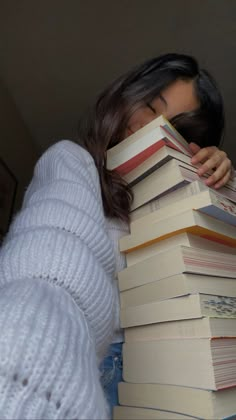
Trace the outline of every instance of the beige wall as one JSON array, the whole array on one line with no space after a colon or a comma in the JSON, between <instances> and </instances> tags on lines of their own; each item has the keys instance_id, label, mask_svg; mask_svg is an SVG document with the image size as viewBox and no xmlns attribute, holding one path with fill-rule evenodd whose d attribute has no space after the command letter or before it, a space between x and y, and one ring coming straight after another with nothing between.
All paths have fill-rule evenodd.
<instances>
[{"instance_id":1,"label":"beige wall","mask_svg":"<svg viewBox=\"0 0 236 420\"><path fill-rule=\"evenodd\" d=\"M32 175L34 165L38 157L38 153L32 141L32 139L19 113L15 104L8 91L0 80L0 156L6 163L17 179L18 183L15 207L19 209L25 189L29 182Z\"/></svg>"}]
</instances>

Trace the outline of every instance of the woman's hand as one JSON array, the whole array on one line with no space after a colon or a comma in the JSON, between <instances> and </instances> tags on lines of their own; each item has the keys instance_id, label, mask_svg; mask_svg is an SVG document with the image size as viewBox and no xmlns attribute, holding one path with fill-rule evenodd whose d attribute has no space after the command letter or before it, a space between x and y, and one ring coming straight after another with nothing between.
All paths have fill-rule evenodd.
<instances>
[{"instance_id":1,"label":"woman's hand","mask_svg":"<svg viewBox=\"0 0 236 420\"><path fill-rule=\"evenodd\" d=\"M208 186L215 187L213 188L218 189L223 186L228 182L231 177L233 169L232 164L226 153L214 146L204 148L200 148L199 146L194 143L190 143L190 148L193 154L191 161L193 165L201 164L197 172L199 176L202 176L208 172L214 171L205 181L205 184Z\"/></svg>"}]
</instances>

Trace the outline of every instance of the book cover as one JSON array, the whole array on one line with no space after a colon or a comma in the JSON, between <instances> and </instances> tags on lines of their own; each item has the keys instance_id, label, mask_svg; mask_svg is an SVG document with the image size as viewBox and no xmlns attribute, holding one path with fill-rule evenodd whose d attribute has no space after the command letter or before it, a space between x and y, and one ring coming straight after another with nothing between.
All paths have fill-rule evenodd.
<instances>
[{"instance_id":1,"label":"book cover","mask_svg":"<svg viewBox=\"0 0 236 420\"><path fill-rule=\"evenodd\" d=\"M148 342L147 341L131 343L124 343L123 348L123 376L125 381L133 383L154 383L185 386L211 390L218 390L236 386L236 337L232 338L218 338L210 339L206 338L190 339L166 339Z\"/></svg>"},{"instance_id":2,"label":"book cover","mask_svg":"<svg viewBox=\"0 0 236 420\"><path fill-rule=\"evenodd\" d=\"M222 253L198 248L189 247L182 245L178 245L178 246L168 249L124 269L118 273L118 282L120 291L126 290L169 277L177 274L186 273L198 274L212 276L232 278L236 278L236 260L235 255Z\"/></svg>"},{"instance_id":3,"label":"book cover","mask_svg":"<svg viewBox=\"0 0 236 420\"><path fill-rule=\"evenodd\" d=\"M197 173L197 168L175 159L172 159L143 179L132 187L134 198L131 208L132 211L155 199L157 199L190 183L196 180L204 182L205 177L199 177ZM220 189L220 194L224 197L236 203L236 191L227 184Z\"/></svg>"},{"instance_id":4,"label":"book cover","mask_svg":"<svg viewBox=\"0 0 236 420\"><path fill-rule=\"evenodd\" d=\"M150 419L159 420L187 420L194 419L194 417L184 415L183 413L176 413L163 410L143 408L132 407L124 406L115 406L113 413L113 420L152 420Z\"/></svg>"},{"instance_id":5,"label":"book cover","mask_svg":"<svg viewBox=\"0 0 236 420\"><path fill-rule=\"evenodd\" d=\"M131 217L130 228L131 232L138 228L142 228L145 224L154 222L189 209L198 210L202 212L232 225L236 226L236 205L234 204L219 193L211 189L205 189L193 195L181 199L177 199L173 202L167 204L162 207L159 203L161 200L155 200L143 206L145 210L143 208L142 215L136 216L136 220L132 220L132 215ZM185 189L185 186L179 190ZM142 208L136 210L142 210Z\"/></svg>"},{"instance_id":6,"label":"book cover","mask_svg":"<svg viewBox=\"0 0 236 420\"><path fill-rule=\"evenodd\" d=\"M124 342L151 341L166 338L199 338L228 337L232 337L236 336L236 318L215 318L205 317L203 318L199 318L164 322L127 328L124 331L125 338Z\"/></svg>"},{"instance_id":7,"label":"book cover","mask_svg":"<svg viewBox=\"0 0 236 420\"><path fill-rule=\"evenodd\" d=\"M120 315L122 329L141 325L145 325L164 322L207 317L218 318L236 318L236 298L232 297L225 297L212 295L195 294L159 301L157 301L146 304L121 308Z\"/></svg>"},{"instance_id":8,"label":"book cover","mask_svg":"<svg viewBox=\"0 0 236 420\"><path fill-rule=\"evenodd\" d=\"M182 245L219 252L232 254L236 255L236 248L222 244L213 240L208 239L186 232L181 233L170 237L161 241L155 242L151 245L139 248L133 251L126 254L126 262L128 267L155 255L161 252L174 247L178 245Z\"/></svg>"},{"instance_id":9,"label":"book cover","mask_svg":"<svg viewBox=\"0 0 236 420\"><path fill-rule=\"evenodd\" d=\"M222 221L195 210L189 209L181 213L175 214L162 220L145 225L145 229L138 229L128 235L126 235L120 239L120 251L127 253L139 248L147 246L162 240L184 232L190 233L219 242L225 245L235 247L236 245L236 228Z\"/></svg>"},{"instance_id":10,"label":"book cover","mask_svg":"<svg viewBox=\"0 0 236 420\"><path fill-rule=\"evenodd\" d=\"M227 278L193 274L184 274L182 273L165 278L123 291L120 294L120 302L121 308L125 308L131 306L141 305L157 301L173 298L190 294L200 293L205 294L223 296L232 297L236 297L236 280Z\"/></svg>"},{"instance_id":11,"label":"book cover","mask_svg":"<svg viewBox=\"0 0 236 420\"><path fill-rule=\"evenodd\" d=\"M150 156L163 146L167 145L186 154L191 155L191 154L188 144L185 140L163 116L159 116L148 124L143 127L115 146L107 151L107 168L110 170L116 170L123 176L125 175L139 165Z\"/></svg>"},{"instance_id":12,"label":"book cover","mask_svg":"<svg viewBox=\"0 0 236 420\"><path fill-rule=\"evenodd\" d=\"M135 166L135 168L131 170L123 176L126 182L132 186L136 184L156 170L172 159L175 159L188 165L196 168L201 165L192 165L191 161L191 157L173 148L167 146L164 140L157 143L160 145L156 151L145 159L140 164Z\"/></svg>"},{"instance_id":13,"label":"book cover","mask_svg":"<svg viewBox=\"0 0 236 420\"><path fill-rule=\"evenodd\" d=\"M118 385L119 395L119 403L122 405L138 407L144 407L154 409L165 410L180 413L198 418L212 420L225 419L236 415L236 407L235 403L236 397L236 387L219 391L213 391L196 388L162 384L142 384L122 382Z\"/></svg>"},{"instance_id":14,"label":"book cover","mask_svg":"<svg viewBox=\"0 0 236 420\"><path fill-rule=\"evenodd\" d=\"M196 180L191 183L189 183L167 194L160 197L161 198L154 199L140 207L130 212L130 218L131 228L135 221L155 211L168 206L182 200L189 198L193 196L209 189L203 182Z\"/></svg>"}]
</instances>

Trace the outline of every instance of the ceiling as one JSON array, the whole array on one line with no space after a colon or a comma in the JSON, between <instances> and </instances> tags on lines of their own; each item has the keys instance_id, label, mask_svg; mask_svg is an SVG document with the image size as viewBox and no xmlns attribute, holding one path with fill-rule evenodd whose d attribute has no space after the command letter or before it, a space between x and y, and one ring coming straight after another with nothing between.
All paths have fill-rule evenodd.
<instances>
[{"instance_id":1,"label":"ceiling","mask_svg":"<svg viewBox=\"0 0 236 420\"><path fill-rule=\"evenodd\" d=\"M1 0L0 13L0 77L8 88L38 148L42 150L55 141L62 138L73 138L76 134L77 121L79 116L93 100L95 95L111 80L134 65L152 56L167 52L182 52L194 55L199 59L201 65L213 73L222 91L226 108L227 133L224 147L236 164L236 152L234 134L236 130L236 89L235 85L236 63L236 0L102 0Z\"/></svg>"}]
</instances>

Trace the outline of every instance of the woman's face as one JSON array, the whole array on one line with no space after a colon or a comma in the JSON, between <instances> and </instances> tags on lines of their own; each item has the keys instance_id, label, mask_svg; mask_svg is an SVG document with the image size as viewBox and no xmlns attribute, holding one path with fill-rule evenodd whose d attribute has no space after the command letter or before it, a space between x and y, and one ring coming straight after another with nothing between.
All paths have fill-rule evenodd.
<instances>
[{"instance_id":1,"label":"woman's face","mask_svg":"<svg viewBox=\"0 0 236 420\"><path fill-rule=\"evenodd\" d=\"M159 96L151 102L140 108L132 114L128 122L127 127L125 131L125 137L127 137L135 132L162 114L168 119L170 119L177 115L181 113L195 111L200 105L194 90L194 85L192 80L187 81L185 80L177 80L161 92Z\"/></svg>"}]
</instances>

